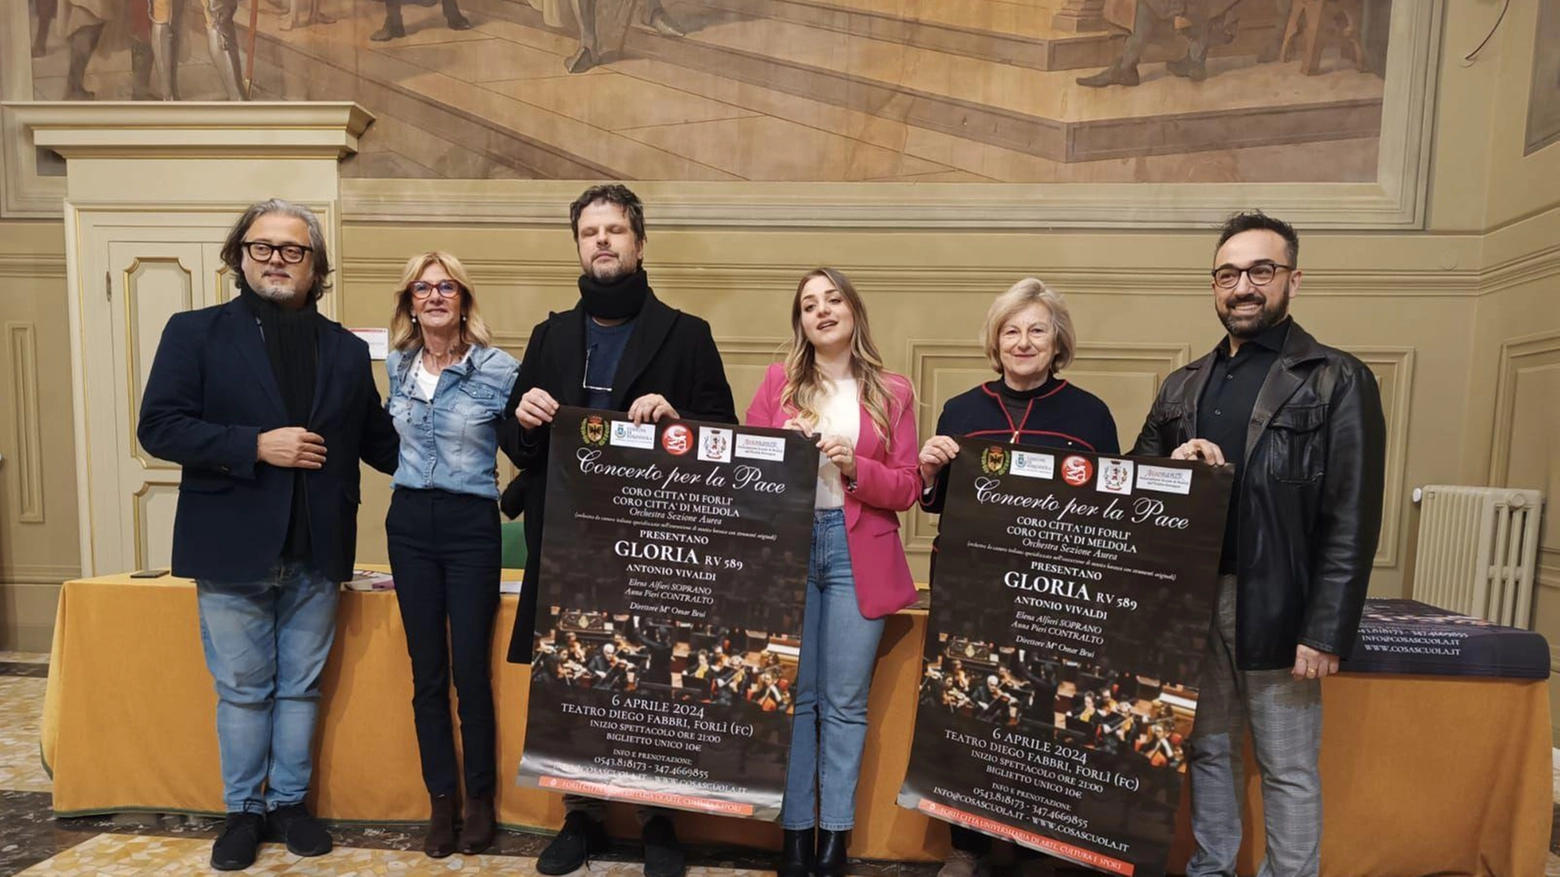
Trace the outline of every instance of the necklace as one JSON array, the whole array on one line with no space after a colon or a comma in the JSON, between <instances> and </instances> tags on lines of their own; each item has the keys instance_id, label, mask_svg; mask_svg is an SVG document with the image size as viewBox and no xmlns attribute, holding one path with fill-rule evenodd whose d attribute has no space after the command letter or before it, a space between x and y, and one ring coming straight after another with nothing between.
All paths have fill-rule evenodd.
<instances>
[{"instance_id":1,"label":"necklace","mask_svg":"<svg viewBox=\"0 0 1560 877\"><path fill-rule=\"evenodd\" d=\"M423 352L424 365L433 373L437 373L459 361L464 352L464 345L456 345L442 354L436 353L424 347Z\"/></svg>"}]
</instances>

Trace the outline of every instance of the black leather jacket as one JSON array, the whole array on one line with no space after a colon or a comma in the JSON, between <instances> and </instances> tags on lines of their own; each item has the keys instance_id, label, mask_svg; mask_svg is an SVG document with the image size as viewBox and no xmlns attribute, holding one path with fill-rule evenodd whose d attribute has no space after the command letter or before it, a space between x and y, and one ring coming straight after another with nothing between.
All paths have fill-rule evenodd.
<instances>
[{"instance_id":1,"label":"black leather jacket","mask_svg":"<svg viewBox=\"0 0 1560 877\"><path fill-rule=\"evenodd\" d=\"M1365 364L1349 354L1321 344L1295 323L1254 404L1239 494L1231 500L1239 505L1237 627L1237 665L1245 671L1293 667L1297 643L1345 657L1354 644L1380 530L1385 458L1385 425L1376 378ZM1198 403L1215 359L1211 352L1167 377L1131 453L1164 457L1196 435Z\"/></svg>"}]
</instances>

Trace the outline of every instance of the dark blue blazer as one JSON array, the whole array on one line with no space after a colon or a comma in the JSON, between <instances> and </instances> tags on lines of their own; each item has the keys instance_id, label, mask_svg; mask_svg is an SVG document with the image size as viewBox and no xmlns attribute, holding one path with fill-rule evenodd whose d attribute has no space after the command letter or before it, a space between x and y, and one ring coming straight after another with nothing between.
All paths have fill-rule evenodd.
<instances>
[{"instance_id":1,"label":"dark blue blazer","mask_svg":"<svg viewBox=\"0 0 1560 877\"><path fill-rule=\"evenodd\" d=\"M295 470L257 462L258 434L291 424L254 314L238 299L222 305L176 314L167 323L144 390L137 435L146 452L183 467L173 538L173 573L182 577L233 582L264 578L279 559L290 519ZM339 582L350 578L354 559L360 487L359 458L383 472L392 473L397 465L399 438L374 386L367 344L322 315L318 319L318 370L313 406L306 428L324 437L327 461L320 470L308 470L304 477L314 568Z\"/></svg>"}]
</instances>

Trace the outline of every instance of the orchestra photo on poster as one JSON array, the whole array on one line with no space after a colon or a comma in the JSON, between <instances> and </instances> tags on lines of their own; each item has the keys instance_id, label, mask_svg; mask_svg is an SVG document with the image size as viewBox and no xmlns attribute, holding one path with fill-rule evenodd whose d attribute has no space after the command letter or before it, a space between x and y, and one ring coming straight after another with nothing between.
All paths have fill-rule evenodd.
<instances>
[{"instance_id":1,"label":"orchestra photo on poster","mask_svg":"<svg viewBox=\"0 0 1560 877\"><path fill-rule=\"evenodd\" d=\"M554 608L548 630L538 635L532 674L534 683L615 692L657 692L679 702L738 706L766 713L789 714L792 707L799 643L794 638L738 629L658 621L642 616Z\"/></svg>"},{"instance_id":2,"label":"orchestra photo on poster","mask_svg":"<svg viewBox=\"0 0 1560 877\"><path fill-rule=\"evenodd\" d=\"M1050 659L1035 651L952 637L943 632L924 663L920 692L920 709L941 710L968 720L1036 732L1051 732L1059 742L1092 750L1140 756L1151 767L1185 771L1184 743L1191 730L1197 702L1197 689L1185 684L1151 679L1128 672L1114 672L1103 666Z\"/></svg>"}]
</instances>

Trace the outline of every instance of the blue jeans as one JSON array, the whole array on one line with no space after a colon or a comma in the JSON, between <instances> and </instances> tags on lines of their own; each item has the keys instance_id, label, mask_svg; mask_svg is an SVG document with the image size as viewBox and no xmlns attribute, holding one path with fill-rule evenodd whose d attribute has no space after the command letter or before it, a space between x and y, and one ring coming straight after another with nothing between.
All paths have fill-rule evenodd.
<instances>
[{"instance_id":1,"label":"blue jeans","mask_svg":"<svg viewBox=\"0 0 1560 877\"><path fill-rule=\"evenodd\" d=\"M867 729L868 694L883 622L862 617L856 597L843 510L831 509L815 512L794 709L793 728L781 822L786 830L803 830L815 826L840 832L854 827L856 789Z\"/></svg>"},{"instance_id":2,"label":"blue jeans","mask_svg":"<svg viewBox=\"0 0 1560 877\"><path fill-rule=\"evenodd\" d=\"M204 656L218 695L216 721L226 811L262 813L305 800L312 772L311 750L318 709L321 677L335 634L339 584L315 572L283 561L264 579L246 582L196 581Z\"/></svg>"}]
</instances>

